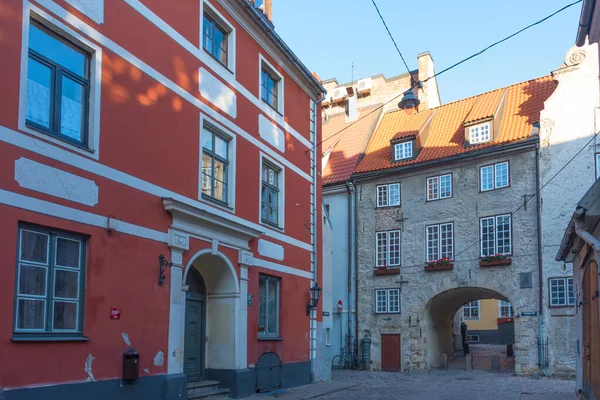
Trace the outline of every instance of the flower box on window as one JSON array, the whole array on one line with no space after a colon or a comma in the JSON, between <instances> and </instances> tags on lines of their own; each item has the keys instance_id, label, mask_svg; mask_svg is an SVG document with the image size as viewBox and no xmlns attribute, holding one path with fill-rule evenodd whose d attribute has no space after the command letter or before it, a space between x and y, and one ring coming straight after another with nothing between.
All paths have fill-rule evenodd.
<instances>
[{"instance_id":1,"label":"flower box on window","mask_svg":"<svg viewBox=\"0 0 600 400\"><path fill-rule=\"evenodd\" d=\"M400 268L393 268L379 267L374 269L374 275L396 275L400 274Z\"/></svg>"},{"instance_id":2,"label":"flower box on window","mask_svg":"<svg viewBox=\"0 0 600 400\"><path fill-rule=\"evenodd\" d=\"M480 267L485 267L504 266L508 266L512 264L512 260L509 256L502 255L496 254L498 255L494 255L481 257L479 263Z\"/></svg>"},{"instance_id":3,"label":"flower box on window","mask_svg":"<svg viewBox=\"0 0 600 400\"><path fill-rule=\"evenodd\" d=\"M431 261L426 264L424 268L426 272L430 272L446 270L451 270L453 269L453 265L452 261L448 258L442 258L437 260Z\"/></svg>"}]
</instances>

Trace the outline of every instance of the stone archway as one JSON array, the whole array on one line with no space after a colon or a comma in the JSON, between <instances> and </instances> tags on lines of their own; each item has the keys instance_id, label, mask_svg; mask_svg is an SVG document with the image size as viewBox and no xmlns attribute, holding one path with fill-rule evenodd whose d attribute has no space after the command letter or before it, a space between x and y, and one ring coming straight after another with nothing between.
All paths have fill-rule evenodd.
<instances>
[{"instance_id":1,"label":"stone archway","mask_svg":"<svg viewBox=\"0 0 600 400\"><path fill-rule=\"evenodd\" d=\"M240 301L240 286L236 271L232 263L220 251L215 254L209 249L205 249L195 254L185 268L183 280L185 282L192 268L200 273L206 285L206 330L205 366L207 370L233 370L239 368L239 355L242 350L239 319ZM182 290L188 290L185 285Z\"/></svg>"}]
</instances>

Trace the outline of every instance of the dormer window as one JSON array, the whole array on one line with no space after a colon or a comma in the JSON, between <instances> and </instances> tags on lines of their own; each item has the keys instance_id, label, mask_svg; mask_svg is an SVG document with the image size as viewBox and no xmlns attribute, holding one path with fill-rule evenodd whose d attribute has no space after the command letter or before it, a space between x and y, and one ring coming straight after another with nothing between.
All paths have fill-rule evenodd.
<instances>
[{"instance_id":1,"label":"dormer window","mask_svg":"<svg viewBox=\"0 0 600 400\"><path fill-rule=\"evenodd\" d=\"M469 142L471 145L483 143L491 141L491 127L489 122L486 123L475 125L468 127L469 131Z\"/></svg>"},{"instance_id":2,"label":"dormer window","mask_svg":"<svg viewBox=\"0 0 600 400\"><path fill-rule=\"evenodd\" d=\"M406 159L412 158L413 154L413 141L409 141L400 143L394 145L394 157L395 161L398 161Z\"/></svg>"}]
</instances>

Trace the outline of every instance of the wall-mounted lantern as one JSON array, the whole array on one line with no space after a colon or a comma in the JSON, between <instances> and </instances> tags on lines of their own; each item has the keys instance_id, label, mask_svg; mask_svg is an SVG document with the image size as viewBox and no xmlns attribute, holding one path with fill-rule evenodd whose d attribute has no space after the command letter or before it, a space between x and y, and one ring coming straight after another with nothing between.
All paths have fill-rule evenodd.
<instances>
[{"instance_id":1,"label":"wall-mounted lantern","mask_svg":"<svg viewBox=\"0 0 600 400\"><path fill-rule=\"evenodd\" d=\"M307 315L310 315L311 310L316 308L317 305L321 295L322 290L323 289L319 287L317 283L315 283L315 284L310 290L310 302L307 306Z\"/></svg>"},{"instance_id":2,"label":"wall-mounted lantern","mask_svg":"<svg viewBox=\"0 0 600 400\"><path fill-rule=\"evenodd\" d=\"M164 255L160 254L158 258L159 262L159 269L160 267L159 277L158 281L159 285L163 285L165 280L165 274L164 272L166 267L172 267L173 263L166 260Z\"/></svg>"}]
</instances>

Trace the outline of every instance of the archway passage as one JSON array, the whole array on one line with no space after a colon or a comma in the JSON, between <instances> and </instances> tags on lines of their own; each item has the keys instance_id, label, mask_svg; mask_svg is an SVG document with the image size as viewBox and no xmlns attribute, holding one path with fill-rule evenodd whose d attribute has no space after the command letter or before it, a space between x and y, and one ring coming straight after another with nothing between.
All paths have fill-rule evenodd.
<instances>
[{"instance_id":1,"label":"archway passage","mask_svg":"<svg viewBox=\"0 0 600 400\"><path fill-rule=\"evenodd\" d=\"M205 367L205 350L204 341L206 329L206 289L204 281L201 275L197 269L193 268L187 273L186 284L188 288L186 296L185 325L184 371L188 381L198 381L204 379Z\"/></svg>"},{"instance_id":2,"label":"archway passage","mask_svg":"<svg viewBox=\"0 0 600 400\"><path fill-rule=\"evenodd\" d=\"M430 300L427 307L428 322L427 327L428 358L431 367L439 367L441 362L440 357L441 353L447 355L450 368L465 369L465 351L471 354L474 369L487 370L495 370L501 372L514 372L515 358L512 353L514 342L514 315L512 305L505 296L492 290L474 287L464 287L446 291L439 294Z\"/></svg>"}]
</instances>

